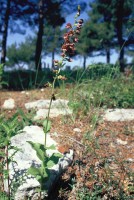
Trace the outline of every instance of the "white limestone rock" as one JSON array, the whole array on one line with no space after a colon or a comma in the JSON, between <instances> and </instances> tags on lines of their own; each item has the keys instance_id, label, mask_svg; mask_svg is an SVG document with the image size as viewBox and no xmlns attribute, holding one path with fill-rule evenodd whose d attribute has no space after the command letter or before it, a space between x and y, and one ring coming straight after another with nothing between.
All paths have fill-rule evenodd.
<instances>
[{"instance_id":1,"label":"white limestone rock","mask_svg":"<svg viewBox=\"0 0 134 200\"><path fill-rule=\"evenodd\" d=\"M26 94L24 95L29 96L31 94L29 92L25 91L21 91L21 94Z\"/></svg>"},{"instance_id":2,"label":"white limestone rock","mask_svg":"<svg viewBox=\"0 0 134 200\"><path fill-rule=\"evenodd\" d=\"M45 100L41 99L43 100L39 100L32 102L30 102L25 104L25 108L28 110L35 109L48 109L49 107L50 100ZM63 99L58 99L54 101L52 101L52 105L51 108L68 108L68 101Z\"/></svg>"},{"instance_id":3,"label":"white limestone rock","mask_svg":"<svg viewBox=\"0 0 134 200\"><path fill-rule=\"evenodd\" d=\"M27 92L25 91L21 91L21 94L25 94Z\"/></svg>"},{"instance_id":4,"label":"white limestone rock","mask_svg":"<svg viewBox=\"0 0 134 200\"><path fill-rule=\"evenodd\" d=\"M3 105L2 106L3 109L11 110L15 108L15 103L14 99L10 98L6 100L5 100Z\"/></svg>"},{"instance_id":5,"label":"white limestone rock","mask_svg":"<svg viewBox=\"0 0 134 200\"><path fill-rule=\"evenodd\" d=\"M107 121L114 121L112 122L117 121L123 121L134 120L134 109L110 109L106 110L106 111L104 115L104 119Z\"/></svg>"},{"instance_id":6,"label":"white limestone rock","mask_svg":"<svg viewBox=\"0 0 134 200\"><path fill-rule=\"evenodd\" d=\"M117 137L116 142L121 145L125 145L129 142L125 141L122 140L118 138Z\"/></svg>"},{"instance_id":7,"label":"white limestone rock","mask_svg":"<svg viewBox=\"0 0 134 200\"><path fill-rule=\"evenodd\" d=\"M79 133L81 133L81 129L77 128L74 128L73 131Z\"/></svg>"},{"instance_id":8,"label":"white limestone rock","mask_svg":"<svg viewBox=\"0 0 134 200\"><path fill-rule=\"evenodd\" d=\"M16 162L12 162L9 166L10 172L10 177L11 181L16 181L23 178L22 184L18 186L15 196L15 200L24 200L26 197L32 199L30 200L34 200L38 199L38 193L36 192L36 188L38 188L39 184L37 180L33 177L32 176L27 174L27 172L28 168L32 165L36 166L40 166L41 162L37 156L36 157L36 152L33 150L31 146L27 141L30 141L43 144L44 142L44 134L43 129L37 126L26 126L24 129L11 139L11 145L20 148L21 150L17 152L14 156L14 161ZM64 157L59 160L59 161L57 165L53 165L55 166L51 169L50 177L49 181L46 184L49 192L56 180L60 175L71 163L73 159L73 152L71 149L70 152L62 156ZM53 144L57 147L57 143L51 138L49 134L47 136L47 146L49 146ZM58 152L57 148L56 150L48 150L46 154L50 155L54 152ZM42 193L42 200L43 198L48 195L46 193ZM13 154L13 150L9 150L9 155ZM5 182L5 187L7 191L7 182Z\"/></svg>"},{"instance_id":9,"label":"white limestone rock","mask_svg":"<svg viewBox=\"0 0 134 200\"><path fill-rule=\"evenodd\" d=\"M67 115L72 114L72 112L69 108L67 109L62 109L52 108L50 111L50 116L51 118L56 117L60 115ZM36 116L34 118L35 122L37 120L45 119L47 117L48 113L48 109L40 109L36 112Z\"/></svg>"},{"instance_id":10,"label":"white limestone rock","mask_svg":"<svg viewBox=\"0 0 134 200\"><path fill-rule=\"evenodd\" d=\"M43 92L46 90L43 88L41 88L40 91Z\"/></svg>"},{"instance_id":11,"label":"white limestone rock","mask_svg":"<svg viewBox=\"0 0 134 200\"><path fill-rule=\"evenodd\" d=\"M126 162L133 163L134 161L134 159L132 158L128 158L127 157Z\"/></svg>"},{"instance_id":12,"label":"white limestone rock","mask_svg":"<svg viewBox=\"0 0 134 200\"><path fill-rule=\"evenodd\" d=\"M26 109L31 110L31 109L35 109L37 112L35 117L34 118L35 122L37 120L45 119L47 117L48 113L49 106L50 102L50 100L45 100L41 99L43 100L33 101L35 102L30 102L25 104ZM68 101L63 99L58 99L54 101L52 101L52 103L50 113L50 117L56 117L60 115L67 115L72 114L72 110L70 109L69 109L68 105Z\"/></svg>"}]
</instances>

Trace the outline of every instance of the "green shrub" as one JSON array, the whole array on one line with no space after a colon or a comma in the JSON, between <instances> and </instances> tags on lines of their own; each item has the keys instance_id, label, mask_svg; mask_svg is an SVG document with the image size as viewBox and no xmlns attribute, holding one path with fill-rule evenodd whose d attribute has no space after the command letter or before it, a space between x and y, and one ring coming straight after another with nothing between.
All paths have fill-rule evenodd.
<instances>
[{"instance_id":1,"label":"green shrub","mask_svg":"<svg viewBox=\"0 0 134 200\"><path fill-rule=\"evenodd\" d=\"M3 79L8 83L8 87L6 86L5 88L16 90L19 90L30 89L43 87L47 82L51 82L53 80L53 76L52 71L48 70L44 70L46 71L39 71L38 73L34 71L21 71L5 72L3 75Z\"/></svg>"},{"instance_id":2,"label":"green shrub","mask_svg":"<svg viewBox=\"0 0 134 200\"><path fill-rule=\"evenodd\" d=\"M3 77L3 81L8 83L8 87L7 85L3 87L10 89L19 90L38 88L42 87L48 82L52 82L53 80L53 71L49 69L44 69L46 70L35 72L37 71L20 71L22 70L8 72L4 72ZM81 83L86 80L92 79L94 80L99 79L106 76L107 77L113 77L117 76L118 73L119 75L119 68L109 64L93 64L95 65L91 65L85 70L84 70L81 68L69 70L61 70L61 75L64 75L67 79L66 83ZM60 85L60 81L59 84L57 81L56 86Z\"/></svg>"},{"instance_id":3,"label":"green shrub","mask_svg":"<svg viewBox=\"0 0 134 200\"><path fill-rule=\"evenodd\" d=\"M110 108L116 107L117 108L133 108L134 106L134 84L133 79L132 79L128 81L123 77L118 77L120 78L113 79L109 79L103 78L99 81L96 81L92 87L93 87L93 90L92 94L94 98L92 99L91 103L96 106L104 106Z\"/></svg>"},{"instance_id":4,"label":"green shrub","mask_svg":"<svg viewBox=\"0 0 134 200\"><path fill-rule=\"evenodd\" d=\"M87 114L90 110L91 107L95 107L116 108L134 108L134 84L133 77L132 77L128 79L124 76L120 76L115 78L103 77L101 79L91 80L87 80L80 83L79 83L72 88L69 94L70 106L73 110L75 114L79 113L80 111L84 114Z\"/></svg>"},{"instance_id":5,"label":"green shrub","mask_svg":"<svg viewBox=\"0 0 134 200\"><path fill-rule=\"evenodd\" d=\"M98 63L100 64L95 64L89 65L87 69L88 69L88 72L90 79L97 79L103 77L116 77L118 73L119 74L120 74L119 69L119 67L112 64L108 64Z\"/></svg>"},{"instance_id":6,"label":"green shrub","mask_svg":"<svg viewBox=\"0 0 134 200\"><path fill-rule=\"evenodd\" d=\"M3 76L4 70L3 72L4 66L3 64L0 64L0 90L3 86L4 85L8 86L6 85L8 85L6 81L3 81Z\"/></svg>"}]
</instances>

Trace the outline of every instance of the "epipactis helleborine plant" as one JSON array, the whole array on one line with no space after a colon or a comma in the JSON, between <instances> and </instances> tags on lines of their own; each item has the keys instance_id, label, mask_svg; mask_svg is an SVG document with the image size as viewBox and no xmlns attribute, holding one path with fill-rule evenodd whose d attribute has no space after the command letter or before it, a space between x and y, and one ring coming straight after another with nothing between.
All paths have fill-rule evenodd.
<instances>
[{"instance_id":1,"label":"epipactis helleborine plant","mask_svg":"<svg viewBox=\"0 0 134 200\"><path fill-rule=\"evenodd\" d=\"M48 114L46 118L43 123L44 140L44 144L36 143L30 142L32 141L27 141L32 147L36 152L36 154L40 160L41 162L41 166L39 167L31 166L28 170L28 174L30 174L35 177L40 184L39 193L40 191L40 200L41 198L41 191L46 190L46 183L49 179L50 175L50 169L56 164L57 164L62 155L58 153L53 153L51 156L47 155L47 150L55 150L55 145L47 146L46 142L47 140L47 133L49 133L51 128L50 113L52 102L56 99L54 94L55 82L58 79L63 80L67 79L65 78L67 77L60 75L60 69L64 66L66 61L72 62L72 59L69 57L74 54L75 50L75 45L78 41L78 36L80 33L83 22L83 19L77 20L77 19L80 15L80 6L78 6L78 11L75 17L75 22L73 26L69 23L66 24L67 32L64 34L63 39L64 37L64 42L61 48L62 51L61 56L61 60L54 60L54 64L57 69L52 71L55 73L55 76L52 84L48 83L49 84L47 85L52 87L52 93L49 105Z\"/></svg>"}]
</instances>

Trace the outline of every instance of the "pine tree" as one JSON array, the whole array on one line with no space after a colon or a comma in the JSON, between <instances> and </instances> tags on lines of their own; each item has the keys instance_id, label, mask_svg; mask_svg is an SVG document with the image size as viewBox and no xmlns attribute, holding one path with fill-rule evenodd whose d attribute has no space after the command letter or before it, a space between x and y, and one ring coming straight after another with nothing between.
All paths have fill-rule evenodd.
<instances>
[{"instance_id":1,"label":"pine tree","mask_svg":"<svg viewBox=\"0 0 134 200\"><path fill-rule=\"evenodd\" d=\"M27 36L24 42L21 42L18 46L15 42L15 44L13 44L7 48L7 54L8 62L7 60L6 65L10 67L17 66L18 69L23 69L25 65L26 65L30 66L33 62L34 64L34 59L35 43L35 38L30 37L32 36Z\"/></svg>"},{"instance_id":2,"label":"pine tree","mask_svg":"<svg viewBox=\"0 0 134 200\"><path fill-rule=\"evenodd\" d=\"M20 28L21 24L20 22L25 22L25 27L26 29L26 24L30 23L29 22L28 18L34 13L33 7L34 8L32 1L29 5L27 0L20 1L16 0L1 0L0 5L1 18L0 19L0 34L2 35L1 56L1 63L5 64L6 62L7 41L8 33L10 30L12 33L16 32L24 34L25 30ZM27 17L26 15L27 11L29 11ZM18 21L19 19L19 23Z\"/></svg>"},{"instance_id":3,"label":"pine tree","mask_svg":"<svg viewBox=\"0 0 134 200\"><path fill-rule=\"evenodd\" d=\"M96 35L96 32L94 30L94 26L91 25L90 21L87 22L83 24L85 25L82 28L81 33L79 37L79 41L76 47L77 53L83 56L83 67L85 70L86 66L86 60L88 56L92 56L94 51L99 50L99 41Z\"/></svg>"},{"instance_id":4,"label":"pine tree","mask_svg":"<svg viewBox=\"0 0 134 200\"><path fill-rule=\"evenodd\" d=\"M55 54L60 52L61 45L63 41L62 38L62 34L63 36L62 32L63 32L60 27L61 26L53 27L50 25L46 25L44 32L43 41L43 51L45 54L46 55L52 54L51 55L52 60L51 65L52 70L54 68L54 64Z\"/></svg>"},{"instance_id":5,"label":"pine tree","mask_svg":"<svg viewBox=\"0 0 134 200\"><path fill-rule=\"evenodd\" d=\"M63 0L59 1L53 0L33 0L35 1L27 0L20 1L18 0L1 0L0 5L0 9L2 16L2 20L0 20L0 30L3 37L2 42L2 51L5 53L2 53L2 61L0 61L5 63L6 59L6 50L7 34L9 30L9 29L13 32L19 31L21 30L21 26L22 24L24 28L23 30L27 28L28 26L37 28L37 38L36 42L35 59L35 65L36 69L41 69L41 63L43 35L44 33L45 24L49 23L50 24L55 28L57 27L55 26L60 26L63 24L65 15L73 12L77 9L77 5L81 2L82 9L84 10L86 4L80 0L72 2L72 0ZM2 30L2 26L6 29Z\"/></svg>"},{"instance_id":6,"label":"pine tree","mask_svg":"<svg viewBox=\"0 0 134 200\"><path fill-rule=\"evenodd\" d=\"M2 21L3 25L1 25L3 28L3 30L1 30L3 33L2 43L1 52L1 63L4 64L5 64L6 52L7 39L8 29L9 20L10 12L10 8L11 0L7 0L7 5L6 2L2 1L4 2L1 2L1 8L5 6L6 3L6 6L5 13L3 13L3 19Z\"/></svg>"},{"instance_id":7,"label":"pine tree","mask_svg":"<svg viewBox=\"0 0 134 200\"><path fill-rule=\"evenodd\" d=\"M126 47L131 44L134 44L134 40L131 38L127 38L127 29L131 27L130 22L134 13L134 5L133 0L94 0L92 4L91 3L92 11L91 16L95 18L96 14L100 15L100 23L104 23L111 24L114 28L115 35L114 39L114 43L119 47L119 57L120 71L124 72L124 53L125 47ZM111 44L108 45L111 46ZM129 27L128 25L129 22Z\"/></svg>"}]
</instances>

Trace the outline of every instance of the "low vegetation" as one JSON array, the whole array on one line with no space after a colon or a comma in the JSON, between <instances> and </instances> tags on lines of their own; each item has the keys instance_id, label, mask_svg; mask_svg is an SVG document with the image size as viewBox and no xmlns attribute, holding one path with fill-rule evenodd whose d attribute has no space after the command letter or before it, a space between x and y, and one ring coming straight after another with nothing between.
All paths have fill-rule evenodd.
<instances>
[{"instance_id":1,"label":"low vegetation","mask_svg":"<svg viewBox=\"0 0 134 200\"><path fill-rule=\"evenodd\" d=\"M74 162L67 172L65 173L59 183L58 195L57 199L69 199L69 194L72 199L78 199L83 200L92 199L133 199L133 185L132 183L133 175L130 164L126 162L122 159L127 155L125 150L119 161L118 157L118 151L121 151L120 147L116 145L116 151L112 152L109 146L106 151L106 145L111 144L112 146L113 139L116 135L116 138L124 136L131 142L133 136L132 121L129 125L126 122L122 123L122 129L120 129L120 123L113 126L118 126L114 133L112 126L110 131L111 124L104 122L102 123L101 115L102 109L111 108L134 108L134 96L133 87L134 89L133 73L127 76L116 71L105 72L100 68L101 73L99 73L95 70L93 77L88 77L88 68L86 72L79 70L66 72L66 76L68 76L68 83L57 82L57 90L60 97L66 96L69 100L69 105L73 110L73 114L72 118L61 118L61 122L64 127L68 126L68 122L72 126L77 123L82 123L85 127L84 135L83 133L78 140L76 135L75 137L76 143L71 146L76 150ZM21 129L26 125L35 123L30 119L30 114L22 111L23 110L18 110L16 114L10 118L6 120L1 111L1 126L0 130L1 138L1 174L5 173L2 167L5 155L3 152L3 148L7 138L9 142L12 135L16 134L17 130ZM1 192L1 198L6 200L5 194ZM69 177L69 183L64 177L65 175ZM117 175L114 170L118 168L119 173ZM104 134L100 136L100 127ZM95 130L97 132L95 138L93 134ZM2 189L2 182L3 178L1 176L1 191ZM19 118L19 124L14 121ZM66 191L63 187L65 183ZM65 94L67 90L69 94ZM10 145L7 142L6 145Z\"/></svg>"}]
</instances>

